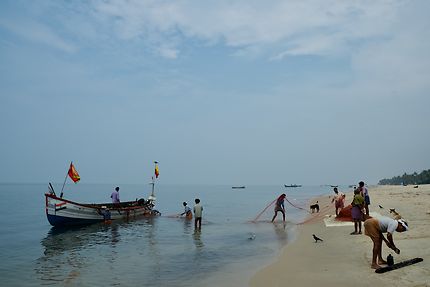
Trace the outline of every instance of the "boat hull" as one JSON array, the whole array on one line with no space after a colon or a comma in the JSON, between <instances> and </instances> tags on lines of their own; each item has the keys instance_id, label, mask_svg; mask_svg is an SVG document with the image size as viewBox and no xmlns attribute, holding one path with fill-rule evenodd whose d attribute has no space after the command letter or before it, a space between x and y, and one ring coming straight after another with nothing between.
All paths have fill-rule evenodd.
<instances>
[{"instance_id":1,"label":"boat hull","mask_svg":"<svg viewBox=\"0 0 430 287\"><path fill-rule=\"evenodd\" d=\"M302 185L299 185L293 184L291 185L283 185L287 188L290 187L294 188L298 187L302 187Z\"/></svg>"},{"instance_id":2,"label":"boat hull","mask_svg":"<svg viewBox=\"0 0 430 287\"><path fill-rule=\"evenodd\" d=\"M152 209L153 204L139 205L137 201L133 202L126 202L116 205L110 203L98 204L86 204L78 203L58 197L52 194L45 194L46 202L46 206L45 206L47 218L50 224L56 227L86 225L105 221L102 211L104 206L108 207L110 211L110 220L129 220L144 216L153 216L160 215L158 211Z\"/></svg>"}]
</instances>

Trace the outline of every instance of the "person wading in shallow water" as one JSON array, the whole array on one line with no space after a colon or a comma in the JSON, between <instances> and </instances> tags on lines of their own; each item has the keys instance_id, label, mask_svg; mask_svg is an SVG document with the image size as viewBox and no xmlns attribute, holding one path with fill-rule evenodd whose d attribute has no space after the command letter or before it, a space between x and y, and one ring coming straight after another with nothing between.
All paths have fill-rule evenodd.
<instances>
[{"instance_id":1,"label":"person wading in shallow water","mask_svg":"<svg viewBox=\"0 0 430 287\"><path fill-rule=\"evenodd\" d=\"M275 207L274 211L275 213L271 221L271 222L275 222L274 221L277 216L278 212L281 212L283 216L283 222L285 222L285 213L284 200L286 197L286 195L285 194L281 194L276 201Z\"/></svg>"},{"instance_id":2,"label":"person wading in shallow water","mask_svg":"<svg viewBox=\"0 0 430 287\"><path fill-rule=\"evenodd\" d=\"M185 218L188 219L192 219L192 213L191 209L187 204L187 202L183 202L184 210L183 214L182 212L181 215L181 216L185 215Z\"/></svg>"},{"instance_id":3,"label":"person wading in shallow water","mask_svg":"<svg viewBox=\"0 0 430 287\"><path fill-rule=\"evenodd\" d=\"M196 198L198 199L195 199L195 205L193 211L194 209L195 221L195 229L199 229L200 231L201 227L202 215L203 208L200 204L200 199Z\"/></svg>"}]
</instances>

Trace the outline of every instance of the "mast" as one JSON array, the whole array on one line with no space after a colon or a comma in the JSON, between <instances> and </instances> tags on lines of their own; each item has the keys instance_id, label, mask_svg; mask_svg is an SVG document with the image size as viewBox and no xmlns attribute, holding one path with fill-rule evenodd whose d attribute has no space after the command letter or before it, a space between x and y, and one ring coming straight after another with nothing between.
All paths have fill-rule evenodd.
<instances>
[{"instance_id":1,"label":"mast","mask_svg":"<svg viewBox=\"0 0 430 287\"><path fill-rule=\"evenodd\" d=\"M66 172L65 180L64 180L60 195L60 198L64 197L63 196L63 192L67 178L68 177L70 168L69 169L67 173ZM71 160L70 166L71 166L73 162Z\"/></svg>"},{"instance_id":2,"label":"mast","mask_svg":"<svg viewBox=\"0 0 430 287\"><path fill-rule=\"evenodd\" d=\"M155 187L155 183L154 178L152 175L152 180L150 184L152 185L152 189L151 193L150 198L155 198L154 191Z\"/></svg>"},{"instance_id":3,"label":"mast","mask_svg":"<svg viewBox=\"0 0 430 287\"><path fill-rule=\"evenodd\" d=\"M152 180L150 184L152 185L151 195L149 196L148 200L155 201L156 197L155 196L154 190L155 192L155 180L154 176L152 176ZM155 177L158 178L158 165L157 167L158 162L156 161L154 161L154 166L155 164L154 169Z\"/></svg>"}]
</instances>

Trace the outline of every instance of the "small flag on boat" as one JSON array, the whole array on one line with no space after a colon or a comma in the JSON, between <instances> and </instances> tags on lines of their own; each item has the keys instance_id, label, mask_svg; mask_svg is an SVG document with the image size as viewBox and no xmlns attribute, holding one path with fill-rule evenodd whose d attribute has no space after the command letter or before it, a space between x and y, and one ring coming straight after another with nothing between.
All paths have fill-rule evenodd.
<instances>
[{"instance_id":1,"label":"small flag on boat","mask_svg":"<svg viewBox=\"0 0 430 287\"><path fill-rule=\"evenodd\" d=\"M158 162L155 162L155 175L157 179L159 175L159 173Z\"/></svg>"},{"instance_id":2,"label":"small flag on boat","mask_svg":"<svg viewBox=\"0 0 430 287\"><path fill-rule=\"evenodd\" d=\"M76 183L77 182L80 180L80 177L73 164L72 162L70 165L70 167L68 173L68 174L72 180L72 181Z\"/></svg>"}]
</instances>

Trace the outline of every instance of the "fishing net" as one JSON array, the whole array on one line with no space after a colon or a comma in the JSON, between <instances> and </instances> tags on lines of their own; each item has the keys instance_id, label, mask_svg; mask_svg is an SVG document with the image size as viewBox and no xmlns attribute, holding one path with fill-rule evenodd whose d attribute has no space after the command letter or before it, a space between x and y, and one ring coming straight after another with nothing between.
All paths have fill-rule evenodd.
<instances>
[{"instance_id":1,"label":"fishing net","mask_svg":"<svg viewBox=\"0 0 430 287\"><path fill-rule=\"evenodd\" d=\"M277 201L277 199L274 200L267 205L255 218L255 219L250 222L253 222L254 223L258 221L261 216L265 213L265 211Z\"/></svg>"},{"instance_id":2,"label":"fishing net","mask_svg":"<svg viewBox=\"0 0 430 287\"><path fill-rule=\"evenodd\" d=\"M336 217L336 220L341 221L353 221L352 218L352 214L351 209L352 211L352 205L349 205L341 209Z\"/></svg>"},{"instance_id":3,"label":"fishing net","mask_svg":"<svg viewBox=\"0 0 430 287\"><path fill-rule=\"evenodd\" d=\"M338 221L353 221L352 216L352 205L348 205L339 211L338 215L335 219ZM367 219L371 218L371 217L365 214L363 214L363 221Z\"/></svg>"}]
</instances>

